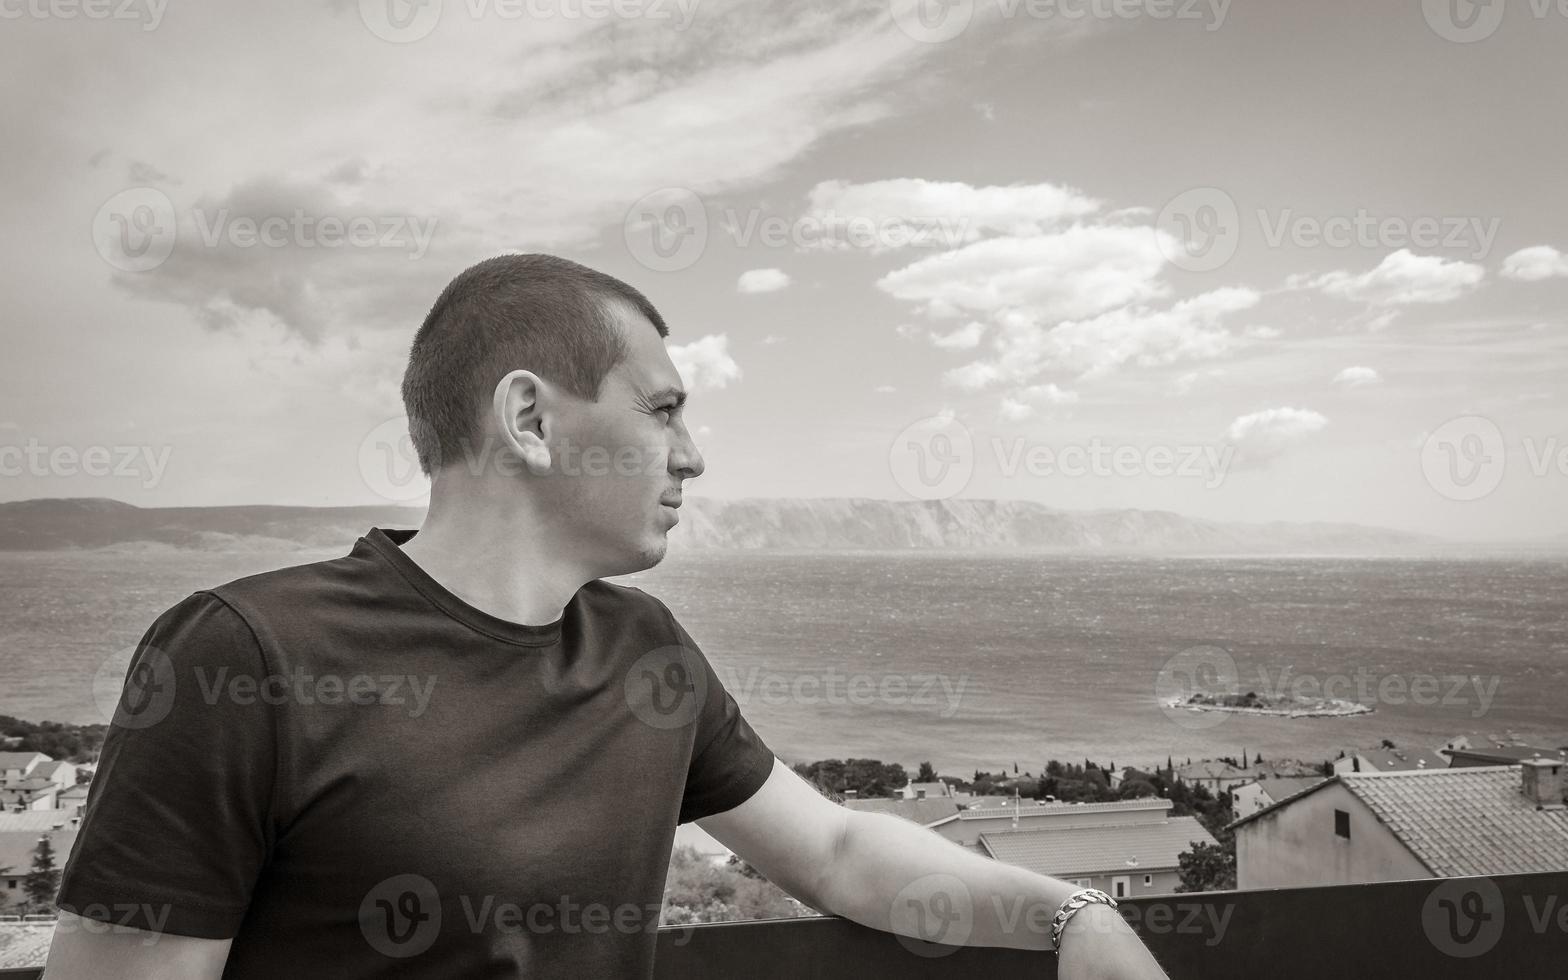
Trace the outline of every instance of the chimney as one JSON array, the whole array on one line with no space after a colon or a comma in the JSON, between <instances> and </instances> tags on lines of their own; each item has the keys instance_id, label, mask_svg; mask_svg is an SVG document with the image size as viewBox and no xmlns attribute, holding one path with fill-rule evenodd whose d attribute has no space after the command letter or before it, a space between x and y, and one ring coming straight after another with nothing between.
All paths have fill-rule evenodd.
<instances>
[{"instance_id":1,"label":"chimney","mask_svg":"<svg viewBox=\"0 0 1568 980\"><path fill-rule=\"evenodd\" d=\"M1564 809L1564 762L1545 758L1533 758L1522 761L1522 791L1527 800L1533 803L1537 809Z\"/></svg>"}]
</instances>

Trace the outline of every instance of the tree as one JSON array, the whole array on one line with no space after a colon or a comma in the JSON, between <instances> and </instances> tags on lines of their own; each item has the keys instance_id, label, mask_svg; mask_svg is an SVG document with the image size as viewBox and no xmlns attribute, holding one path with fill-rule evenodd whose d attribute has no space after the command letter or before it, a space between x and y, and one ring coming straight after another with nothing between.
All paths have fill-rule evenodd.
<instances>
[{"instance_id":1,"label":"tree","mask_svg":"<svg viewBox=\"0 0 1568 980\"><path fill-rule=\"evenodd\" d=\"M1128 779L1123 781L1119 788L1118 795L1121 799L1129 799L1151 797L1156 795L1155 787L1149 781L1142 779Z\"/></svg>"},{"instance_id":2,"label":"tree","mask_svg":"<svg viewBox=\"0 0 1568 980\"><path fill-rule=\"evenodd\" d=\"M920 762L915 782L936 782L938 777L929 761Z\"/></svg>"},{"instance_id":3,"label":"tree","mask_svg":"<svg viewBox=\"0 0 1568 980\"><path fill-rule=\"evenodd\" d=\"M24 882L27 903L32 911L39 914L47 914L53 907L60 882L61 871L56 867L53 846L48 834L41 836L34 850L31 869Z\"/></svg>"},{"instance_id":4,"label":"tree","mask_svg":"<svg viewBox=\"0 0 1568 980\"><path fill-rule=\"evenodd\" d=\"M880 760L851 758L844 760L833 759L816 761L806 765L795 765L794 770L805 779L821 788L842 796L852 789L858 797L890 797L910 781L900 763L884 764Z\"/></svg>"},{"instance_id":5,"label":"tree","mask_svg":"<svg viewBox=\"0 0 1568 980\"><path fill-rule=\"evenodd\" d=\"M1193 892L1235 889L1236 885L1236 861L1233 836L1228 843L1195 843L1191 849L1178 856L1180 881L1176 892Z\"/></svg>"}]
</instances>

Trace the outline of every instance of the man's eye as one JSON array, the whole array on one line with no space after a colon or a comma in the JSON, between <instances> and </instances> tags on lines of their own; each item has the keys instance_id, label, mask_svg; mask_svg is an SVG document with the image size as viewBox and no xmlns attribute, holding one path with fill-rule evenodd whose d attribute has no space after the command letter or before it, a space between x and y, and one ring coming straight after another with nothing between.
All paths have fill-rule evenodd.
<instances>
[{"instance_id":1,"label":"man's eye","mask_svg":"<svg viewBox=\"0 0 1568 980\"><path fill-rule=\"evenodd\" d=\"M655 409L656 413L661 412L666 414L664 420L667 424L673 416L673 408L665 406Z\"/></svg>"}]
</instances>

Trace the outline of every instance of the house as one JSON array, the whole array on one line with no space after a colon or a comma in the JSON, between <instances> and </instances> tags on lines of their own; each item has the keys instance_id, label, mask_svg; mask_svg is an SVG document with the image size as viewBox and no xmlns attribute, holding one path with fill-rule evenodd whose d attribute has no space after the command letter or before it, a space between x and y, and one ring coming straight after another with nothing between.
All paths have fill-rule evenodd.
<instances>
[{"instance_id":1,"label":"house","mask_svg":"<svg viewBox=\"0 0 1568 980\"><path fill-rule=\"evenodd\" d=\"M1239 819L1279 802L1327 778L1319 774L1310 776L1259 779L1232 789L1234 819Z\"/></svg>"},{"instance_id":2,"label":"house","mask_svg":"<svg viewBox=\"0 0 1568 980\"><path fill-rule=\"evenodd\" d=\"M934 782L910 782L901 790L902 798L907 799L953 797L953 789L947 782L938 780Z\"/></svg>"},{"instance_id":3,"label":"house","mask_svg":"<svg viewBox=\"0 0 1568 980\"><path fill-rule=\"evenodd\" d=\"M52 810L58 808L58 797L62 787L49 780L29 776L14 784L0 788L0 811L35 810Z\"/></svg>"},{"instance_id":4,"label":"house","mask_svg":"<svg viewBox=\"0 0 1568 980\"><path fill-rule=\"evenodd\" d=\"M1568 749L1554 749L1535 746L1494 744L1490 746L1478 745L1456 748L1450 752L1450 764L1455 767L1474 766L1514 765L1530 759L1547 759L1562 762L1568 761Z\"/></svg>"},{"instance_id":5,"label":"house","mask_svg":"<svg viewBox=\"0 0 1568 980\"><path fill-rule=\"evenodd\" d=\"M891 813L929 828L955 816L959 811L959 804L951 798L920 797L916 798L896 798L892 799L874 798L846 799L843 805L856 811Z\"/></svg>"},{"instance_id":6,"label":"house","mask_svg":"<svg viewBox=\"0 0 1568 980\"><path fill-rule=\"evenodd\" d=\"M49 756L38 752L8 752L0 752L0 787L8 787L21 782L30 775L37 766L52 762Z\"/></svg>"},{"instance_id":7,"label":"house","mask_svg":"<svg viewBox=\"0 0 1568 980\"><path fill-rule=\"evenodd\" d=\"M54 847L56 868L63 868L77 837L76 829L0 829L0 908L16 905L25 901L25 880L31 869L35 850L41 837L48 834ZM31 816L23 814L12 814L11 817Z\"/></svg>"},{"instance_id":8,"label":"house","mask_svg":"<svg viewBox=\"0 0 1568 980\"><path fill-rule=\"evenodd\" d=\"M1174 772L1176 778L1188 784L1204 786L1217 795L1257 778L1259 774L1254 770L1238 767L1228 762L1217 760L1202 760L1175 767Z\"/></svg>"},{"instance_id":9,"label":"house","mask_svg":"<svg viewBox=\"0 0 1568 980\"><path fill-rule=\"evenodd\" d=\"M1503 875L1568 868L1568 806L1564 806L1564 762L1528 759L1522 765L1341 773L1231 823L1236 836L1239 888L1348 884L1432 877Z\"/></svg>"},{"instance_id":10,"label":"house","mask_svg":"<svg viewBox=\"0 0 1568 980\"><path fill-rule=\"evenodd\" d=\"M1450 759L1434 750L1387 748L1358 749L1335 761L1333 765L1335 773L1358 772L1390 772L1449 768Z\"/></svg>"},{"instance_id":11,"label":"house","mask_svg":"<svg viewBox=\"0 0 1568 980\"><path fill-rule=\"evenodd\" d=\"M1024 800L1017 804L963 809L924 826L977 853L1041 873L1103 889L1114 896L1172 893L1179 881L1177 856L1196 842L1213 842L1212 836L1192 817L1170 817L1171 802L1160 797L1093 803L1041 803Z\"/></svg>"},{"instance_id":12,"label":"house","mask_svg":"<svg viewBox=\"0 0 1568 980\"><path fill-rule=\"evenodd\" d=\"M77 766L63 761L50 760L36 764L26 776L31 779L43 779L51 782L63 789L75 786L77 781Z\"/></svg>"},{"instance_id":13,"label":"house","mask_svg":"<svg viewBox=\"0 0 1568 980\"><path fill-rule=\"evenodd\" d=\"M1078 886L1098 888L1116 898L1174 893L1180 883L1179 855L1191 849L1194 843L1216 843L1194 816L1170 817L1156 821L982 833L980 842L990 857L1042 874L1068 881Z\"/></svg>"},{"instance_id":14,"label":"house","mask_svg":"<svg viewBox=\"0 0 1568 980\"><path fill-rule=\"evenodd\" d=\"M77 829L80 823L80 815L77 811L61 810L28 811L0 813L0 832L33 832L35 837L38 833Z\"/></svg>"}]
</instances>

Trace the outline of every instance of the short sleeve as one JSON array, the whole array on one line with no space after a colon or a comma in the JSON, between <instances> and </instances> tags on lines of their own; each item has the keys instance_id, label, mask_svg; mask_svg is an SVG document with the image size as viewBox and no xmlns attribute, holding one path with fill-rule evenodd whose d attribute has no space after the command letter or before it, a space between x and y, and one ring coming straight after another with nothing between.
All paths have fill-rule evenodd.
<instances>
[{"instance_id":1,"label":"short sleeve","mask_svg":"<svg viewBox=\"0 0 1568 980\"><path fill-rule=\"evenodd\" d=\"M695 641L671 616L678 643L690 652L693 667L702 671L704 682L696 688L704 692L704 699L696 718L696 732L678 822L687 823L731 809L746 801L766 783L774 764L774 753L753 729Z\"/></svg>"},{"instance_id":2,"label":"short sleeve","mask_svg":"<svg viewBox=\"0 0 1568 980\"><path fill-rule=\"evenodd\" d=\"M144 635L133 654L90 789L80 829L63 875L56 903L63 911L155 932L221 940L236 935L272 843L271 803L276 763L274 699L261 696L267 679L261 647L244 619L212 592L196 592L163 613Z\"/></svg>"}]
</instances>

